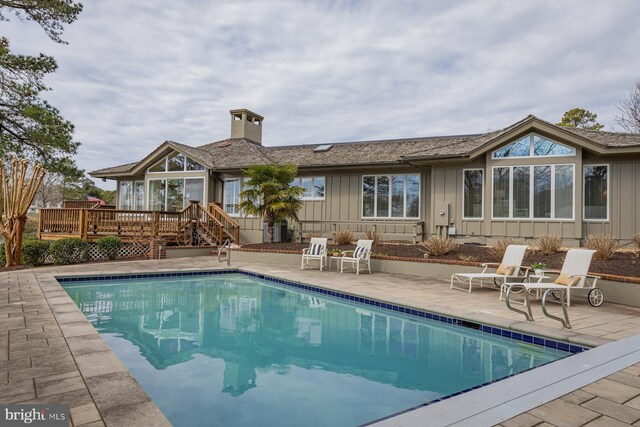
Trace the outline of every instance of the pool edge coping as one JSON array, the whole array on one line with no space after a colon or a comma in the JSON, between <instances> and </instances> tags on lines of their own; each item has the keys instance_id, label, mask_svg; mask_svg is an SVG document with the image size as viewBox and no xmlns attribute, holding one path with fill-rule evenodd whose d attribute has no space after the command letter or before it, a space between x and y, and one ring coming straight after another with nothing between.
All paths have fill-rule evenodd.
<instances>
[{"instance_id":1,"label":"pool edge coping","mask_svg":"<svg viewBox=\"0 0 640 427\"><path fill-rule=\"evenodd\" d=\"M106 343L100 334L85 316L82 322L60 322L56 313L52 307L49 297L66 299L67 301L52 305L63 305L72 304L78 312L84 315L64 289L59 279L76 279L91 277L101 277L108 276L113 278L130 276L134 275L175 277L180 276L188 276L192 273L198 273L191 276L203 276L211 274L239 273L275 281L276 283L301 285L295 287L313 291L319 289L324 291L330 296L341 298L337 293L380 303L380 305L370 304L376 308L388 309L401 313L412 315L412 313L406 313L406 309L417 311L426 312L426 310L404 304L385 302L369 297L330 289L323 285L299 282L278 277L272 274L268 274L252 271L250 267L221 267L205 268L190 268L178 269L174 268L160 269L136 269L127 273L117 273L111 274L102 272L86 273L55 272L49 271L39 272L33 271L36 279L50 308L56 322L64 336L65 340L79 336L98 336L102 342ZM593 343L594 337L583 334L574 334L566 339L559 337L548 336L540 333L531 334L523 329L522 333L540 336L558 342L563 342L569 345L582 346L584 350L599 346ZM123 372L133 380L142 393L147 396L148 400L139 404L146 404L150 403L166 422L167 425L171 425L162 412L155 403L120 360L110 347L106 347L109 349L100 351L114 355L123 368ZM429 310L432 314L442 317L475 323L504 331L505 325L493 325L485 320L475 320L471 318L461 318L457 315L436 310ZM92 385L87 381L86 370L76 363L88 389L101 415L104 422L109 425L103 415L113 407L104 407L92 391ZM398 413L391 414L382 420L391 419L418 410L430 407L444 401L449 401L458 397L461 392L430 403L429 404L407 409ZM65 325L70 324L75 325L81 323L90 326L92 332L79 335L68 336L65 332ZM101 367L93 366L90 378L113 374L113 371L107 370L101 371ZM75 354L67 342L67 346L74 359L81 354ZM481 389L491 386L495 383L486 383L477 388ZM507 327L517 332L513 327L523 322L515 322ZM404 312L394 309L388 305L405 308ZM582 343L578 340L582 336L587 337L586 342ZM518 374L499 380L504 381L522 374ZM496 335L505 336L499 333L492 331L485 331ZM472 391L465 391L464 395L471 393ZM555 361L543 366L547 366L557 362ZM63 291L64 295L59 295L59 291ZM380 420L372 420L372 424ZM124 422L121 417L118 422ZM452 322L443 321L450 325ZM387 303L387 307L381 306ZM443 320L433 319L439 321Z\"/></svg>"}]
</instances>

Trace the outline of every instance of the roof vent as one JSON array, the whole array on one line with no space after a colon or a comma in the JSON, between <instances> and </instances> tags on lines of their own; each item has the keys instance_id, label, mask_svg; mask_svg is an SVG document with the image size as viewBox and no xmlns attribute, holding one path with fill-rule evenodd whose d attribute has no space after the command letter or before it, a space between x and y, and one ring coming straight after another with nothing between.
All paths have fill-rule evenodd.
<instances>
[{"instance_id":1,"label":"roof vent","mask_svg":"<svg viewBox=\"0 0 640 427\"><path fill-rule=\"evenodd\" d=\"M317 152L325 152L329 150L333 147L333 144L323 144L318 146L312 151Z\"/></svg>"}]
</instances>

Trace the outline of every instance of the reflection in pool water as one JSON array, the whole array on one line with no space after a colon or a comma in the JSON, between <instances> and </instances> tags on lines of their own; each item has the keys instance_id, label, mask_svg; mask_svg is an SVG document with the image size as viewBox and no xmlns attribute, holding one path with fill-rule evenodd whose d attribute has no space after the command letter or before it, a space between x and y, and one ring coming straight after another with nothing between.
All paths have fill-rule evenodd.
<instances>
[{"instance_id":1,"label":"reflection in pool water","mask_svg":"<svg viewBox=\"0 0 640 427\"><path fill-rule=\"evenodd\" d=\"M390 311L301 291L240 274L197 277L162 278L64 283L64 287L123 362L173 424L177 426L219 425L224 426L264 425L285 426L346 426L357 425L564 357L567 353L482 333L476 330L413 317Z\"/></svg>"}]
</instances>

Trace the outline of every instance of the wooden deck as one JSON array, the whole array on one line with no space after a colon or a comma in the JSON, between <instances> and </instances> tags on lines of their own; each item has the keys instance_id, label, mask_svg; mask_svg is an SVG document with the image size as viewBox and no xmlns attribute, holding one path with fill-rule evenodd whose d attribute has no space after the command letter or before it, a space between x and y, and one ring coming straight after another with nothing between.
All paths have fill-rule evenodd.
<instances>
[{"instance_id":1,"label":"wooden deck","mask_svg":"<svg viewBox=\"0 0 640 427\"><path fill-rule=\"evenodd\" d=\"M160 238L182 245L220 244L228 238L234 243L239 243L239 225L218 206L211 203L206 210L199 203L193 202L180 212L105 209L95 207L73 207L41 209L39 216L38 237L43 240L55 240L72 237L81 238L93 242L103 236L117 236L126 242L139 241Z\"/></svg>"}]
</instances>

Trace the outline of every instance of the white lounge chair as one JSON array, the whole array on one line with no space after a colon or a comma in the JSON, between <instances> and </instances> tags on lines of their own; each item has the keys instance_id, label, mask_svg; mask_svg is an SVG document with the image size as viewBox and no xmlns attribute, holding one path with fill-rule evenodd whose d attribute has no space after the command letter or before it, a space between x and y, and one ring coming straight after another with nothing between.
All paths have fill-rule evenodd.
<instances>
[{"instance_id":1,"label":"white lounge chair","mask_svg":"<svg viewBox=\"0 0 640 427\"><path fill-rule=\"evenodd\" d=\"M309 267L309 261L314 260L319 261L320 265L320 271L322 271L324 266L327 264L327 238L311 238L309 247L304 249L302 255L301 269L304 269L305 267Z\"/></svg>"},{"instance_id":2,"label":"white lounge chair","mask_svg":"<svg viewBox=\"0 0 640 427\"><path fill-rule=\"evenodd\" d=\"M366 265L366 271L367 269L371 275L370 263L370 259L371 251L373 240L358 240L355 250L344 254L340 261L340 272L342 273L344 269L345 263L356 267L355 268L358 275L361 269L360 267L361 263Z\"/></svg>"},{"instance_id":3,"label":"white lounge chair","mask_svg":"<svg viewBox=\"0 0 640 427\"><path fill-rule=\"evenodd\" d=\"M509 280L520 279L524 280L530 268L521 266L528 246L524 245L509 245L506 249L501 263L483 263L484 270L480 273L456 273L451 276L450 290L454 288L454 284L459 283L465 283L465 288L455 288L466 290L466 286L468 283L468 292L471 292L474 279L479 281L482 289L484 280L491 280L495 286L499 286ZM496 272L488 272L488 268L496 268ZM499 285L497 281L501 282Z\"/></svg>"},{"instance_id":4,"label":"white lounge chair","mask_svg":"<svg viewBox=\"0 0 640 427\"><path fill-rule=\"evenodd\" d=\"M604 296L601 290L595 287L599 276L589 275L588 273L592 258L596 250L578 249L570 249L567 253L561 271L553 283L536 282L532 283L505 283L506 293L505 301L509 309L525 315L528 321L533 321L528 293L533 290L544 292L542 298L542 311L545 316L560 321L566 329L571 329L567 308L570 304L570 291L578 289L591 289L588 294L589 303L594 306L600 306L604 300ZM546 301L549 294L555 295L562 306L564 319L549 314L546 307ZM511 306L510 296L513 291L524 290L523 295L527 311L516 309Z\"/></svg>"}]
</instances>

